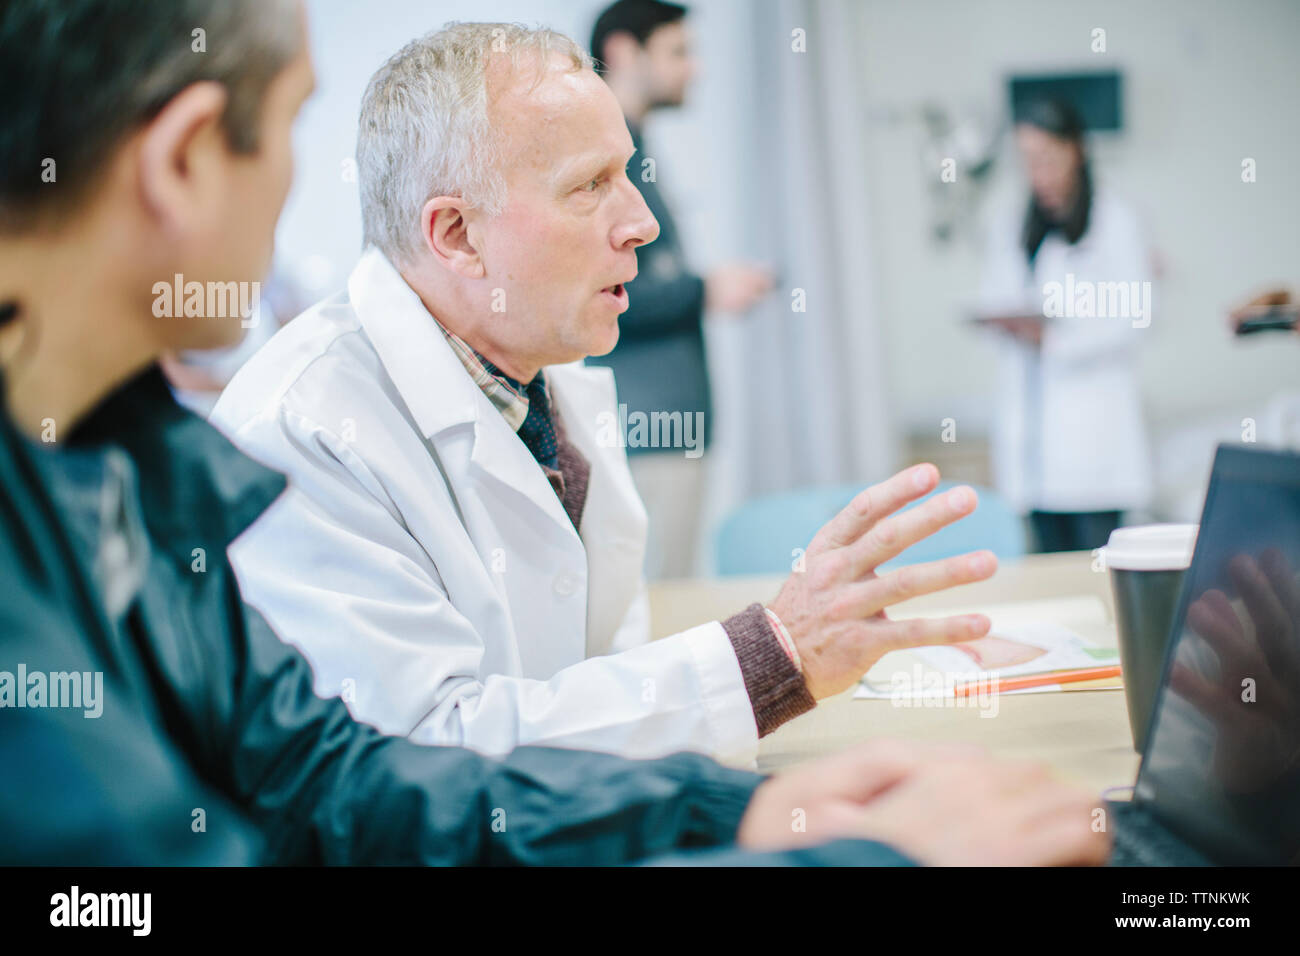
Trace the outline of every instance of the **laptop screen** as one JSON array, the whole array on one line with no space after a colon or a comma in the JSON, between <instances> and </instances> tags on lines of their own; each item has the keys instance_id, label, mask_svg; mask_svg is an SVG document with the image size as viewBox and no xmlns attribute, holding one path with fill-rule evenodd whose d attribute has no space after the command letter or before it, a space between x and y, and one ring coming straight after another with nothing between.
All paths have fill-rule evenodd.
<instances>
[{"instance_id":1,"label":"laptop screen","mask_svg":"<svg viewBox=\"0 0 1300 956\"><path fill-rule=\"evenodd\" d=\"M1217 452L1193 559L1182 587L1163 678L1134 796L1165 825L1221 865L1300 863L1300 455L1223 445Z\"/></svg>"}]
</instances>

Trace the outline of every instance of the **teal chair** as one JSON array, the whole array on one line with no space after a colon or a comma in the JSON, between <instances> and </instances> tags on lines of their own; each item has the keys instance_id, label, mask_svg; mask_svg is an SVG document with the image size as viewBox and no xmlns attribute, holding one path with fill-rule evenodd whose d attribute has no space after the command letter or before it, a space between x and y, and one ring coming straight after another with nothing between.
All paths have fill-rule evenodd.
<instances>
[{"instance_id":1,"label":"teal chair","mask_svg":"<svg viewBox=\"0 0 1300 956\"><path fill-rule=\"evenodd\" d=\"M719 575L788 575L796 558L795 549L805 549L819 528L848 504L865 485L841 485L808 489L756 499L741 506L723 521L714 540L717 569ZM1001 560L1023 556L1026 550L1023 521L995 491L975 486L980 501L975 512L908 548L897 558L881 567L887 568L924 562L982 549L991 550ZM941 481L932 495L954 487L959 483Z\"/></svg>"}]
</instances>

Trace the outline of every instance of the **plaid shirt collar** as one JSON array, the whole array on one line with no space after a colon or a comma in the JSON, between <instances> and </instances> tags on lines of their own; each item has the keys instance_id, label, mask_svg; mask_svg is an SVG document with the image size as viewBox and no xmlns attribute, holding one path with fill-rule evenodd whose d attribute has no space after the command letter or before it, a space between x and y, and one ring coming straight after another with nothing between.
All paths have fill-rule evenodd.
<instances>
[{"instance_id":1,"label":"plaid shirt collar","mask_svg":"<svg viewBox=\"0 0 1300 956\"><path fill-rule=\"evenodd\" d=\"M505 374L454 333L438 322L440 328L452 349L476 384L503 416L513 431L518 432L527 417L529 409L529 399L522 384ZM544 389L546 385L543 377L542 382Z\"/></svg>"},{"instance_id":2,"label":"plaid shirt collar","mask_svg":"<svg viewBox=\"0 0 1300 956\"><path fill-rule=\"evenodd\" d=\"M542 469L575 528L579 528L585 504L590 472L590 464L576 448L564 442L558 420L553 415L550 390L543 372L539 371L533 381L524 385L504 373L443 325L437 322L448 343L474 381L520 439Z\"/></svg>"}]
</instances>

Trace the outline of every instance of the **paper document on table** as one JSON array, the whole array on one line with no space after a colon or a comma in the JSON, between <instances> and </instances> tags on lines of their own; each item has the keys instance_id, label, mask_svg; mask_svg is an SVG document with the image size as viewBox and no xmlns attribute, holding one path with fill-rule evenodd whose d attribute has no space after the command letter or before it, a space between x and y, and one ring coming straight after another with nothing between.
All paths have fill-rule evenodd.
<instances>
[{"instance_id":1,"label":"paper document on table","mask_svg":"<svg viewBox=\"0 0 1300 956\"><path fill-rule=\"evenodd\" d=\"M945 609L944 615L979 611L988 615L993 624L987 637L960 644L924 647L892 652L882 657L863 679L855 693L855 698L886 699L950 698L975 688L981 693L1042 693L1070 687L1069 683L1045 683L1022 689L1012 689L1019 681L1011 680L1061 672L1078 672L1119 666L1119 657L1114 634L1104 603L1097 597L1083 596L1041 601L1029 601L967 609ZM1079 687L1121 686L1118 677L1105 677L1101 681L1093 680Z\"/></svg>"}]
</instances>

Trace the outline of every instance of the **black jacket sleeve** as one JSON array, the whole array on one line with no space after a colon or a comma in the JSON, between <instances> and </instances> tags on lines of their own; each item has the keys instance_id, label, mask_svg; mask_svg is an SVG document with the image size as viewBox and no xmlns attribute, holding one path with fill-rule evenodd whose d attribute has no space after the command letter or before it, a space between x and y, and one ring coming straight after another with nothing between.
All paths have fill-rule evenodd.
<instances>
[{"instance_id":1,"label":"black jacket sleeve","mask_svg":"<svg viewBox=\"0 0 1300 956\"><path fill-rule=\"evenodd\" d=\"M497 762L460 748L421 747L352 721L341 701L316 698L304 659L250 619L247 670L241 680L238 723L229 760L237 792L199 772L111 671L105 674L95 718L78 708L7 708L0 712L0 765L17 785L0 788L0 864L83 865L234 865L254 863L595 864L652 863L695 866L895 865L909 862L886 846L857 840L786 852L747 853L732 844L739 821L760 778L688 752L653 761L632 761L590 752L527 747ZM13 673L19 660L32 670L69 671L100 667L62 615L21 591L0 607L4 654L0 668Z\"/></svg>"},{"instance_id":2,"label":"black jacket sleeve","mask_svg":"<svg viewBox=\"0 0 1300 956\"><path fill-rule=\"evenodd\" d=\"M499 762L462 748L420 746L353 721L342 701L315 696L308 665L297 651L281 642L253 609L247 609L228 758L230 784L238 799L268 836L268 862L463 864L620 864L679 849L730 844L760 776L727 768L703 756L685 753L657 760L633 761L599 753L536 747L519 748Z\"/></svg>"},{"instance_id":3,"label":"black jacket sleeve","mask_svg":"<svg viewBox=\"0 0 1300 956\"><path fill-rule=\"evenodd\" d=\"M872 841L857 839L842 839L815 846L784 851L748 852L733 847L729 848L678 853L657 858L648 864L654 866L702 866L725 867L780 866L915 866L915 862L886 845Z\"/></svg>"}]
</instances>

